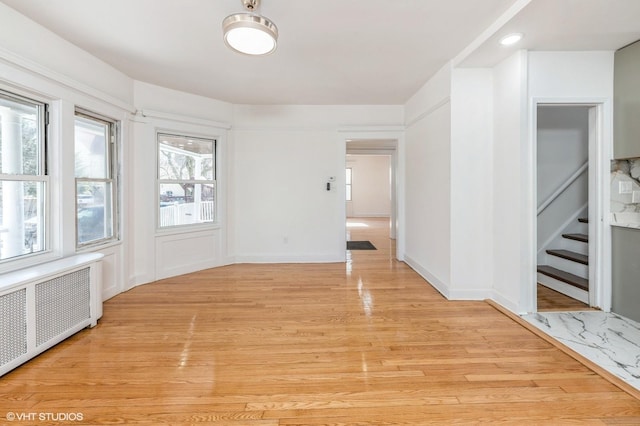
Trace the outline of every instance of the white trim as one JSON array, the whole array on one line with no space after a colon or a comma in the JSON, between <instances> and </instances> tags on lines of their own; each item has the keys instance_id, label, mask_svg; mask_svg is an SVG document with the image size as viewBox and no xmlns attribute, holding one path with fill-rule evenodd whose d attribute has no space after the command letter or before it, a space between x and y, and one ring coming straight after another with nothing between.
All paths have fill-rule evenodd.
<instances>
[{"instance_id":1,"label":"white trim","mask_svg":"<svg viewBox=\"0 0 640 426\"><path fill-rule=\"evenodd\" d=\"M537 190L536 176L537 170L537 150L536 139L531 136L533 132L537 132L537 110L529 99L529 57L526 51L520 50L521 72L524 77L520 80L520 91L521 95L520 108L520 139L523 143L520 153L519 163L523 172L521 176L521 189L523 196L518 206L521 210L522 220L520 227L521 242L523 246L520 255L520 269L518 279L518 298L512 302L500 302L507 308L518 313L532 312L537 310L536 280L535 275L537 264L537 251L535 246L537 239L537 215L535 214L537 206L536 198ZM516 304L515 309L511 303Z\"/></svg>"},{"instance_id":2,"label":"white trim","mask_svg":"<svg viewBox=\"0 0 640 426\"><path fill-rule=\"evenodd\" d=\"M154 246L156 263L155 280L157 280L207 269L222 266L221 258L220 254L222 246L221 239L221 233L217 231L200 232L193 231L180 234L175 234L164 236L156 236L154 240ZM211 256L202 253L198 253L198 258L191 257L189 263L182 263L179 265L169 265L171 262L169 257L173 258L172 248L169 246L187 241L193 241L195 240L209 240L208 249L211 250ZM165 247L170 248L165 251Z\"/></svg>"},{"instance_id":3,"label":"white trim","mask_svg":"<svg viewBox=\"0 0 640 426\"><path fill-rule=\"evenodd\" d=\"M465 290L461 290L451 289L449 293L449 300L469 300L474 301L489 299L491 298L493 293L491 289L483 289Z\"/></svg>"},{"instance_id":4,"label":"white trim","mask_svg":"<svg viewBox=\"0 0 640 426\"><path fill-rule=\"evenodd\" d=\"M500 305L504 308L518 315L523 315L528 313L519 308L517 304L513 303L509 298L505 298L500 292L494 291L492 293L491 300L492 300Z\"/></svg>"},{"instance_id":5,"label":"white trim","mask_svg":"<svg viewBox=\"0 0 640 426\"><path fill-rule=\"evenodd\" d=\"M612 303L612 283L610 210L610 164L613 147L613 127L610 119L612 108L608 100L595 104L595 108L590 108L589 153L595 167L590 167L590 190L589 197L594 199L594 203L590 203L590 217L594 217L593 223L589 222L590 259L596 259L594 267L590 267L589 277L590 285L589 304L600 308L605 312L610 312ZM605 129L610 129L607 135ZM595 124L595 128L590 127Z\"/></svg>"},{"instance_id":6,"label":"white trim","mask_svg":"<svg viewBox=\"0 0 640 426\"><path fill-rule=\"evenodd\" d=\"M586 171L588 170L588 161L581 166L568 178L542 203L538 206L537 211L537 215L539 215L557 198L576 180Z\"/></svg>"},{"instance_id":7,"label":"white trim","mask_svg":"<svg viewBox=\"0 0 640 426\"><path fill-rule=\"evenodd\" d=\"M137 112L140 116L147 118L157 119L183 123L202 126L211 127L228 130L232 128L230 124L211 120L186 116L167 112L145 109Z\"/></svg>"},{"instance_id":8,"label":"white trim","mask_svg":"<svg viewBox=\"0 0 640 426\"><path fill-rule=\"evenodd\" d=\"M247 255L236 255L234 259L234 264L249 263L344 263L345 259L343 255L333 254L300 255L294 254L287 255L253 254L249 254Z\"/></svg>"},{"instance_id":9,"label":"white trim","mask_svg":"<svg viewBox=\"0 0 640 426\"><path fill-rule=\"evenodd\" d=\"M430 273L427 269L423 267L416 261L408 255L404 254L405 262L408 265L423 278L433 287L446 298L449 299L450 297L450 291L448 286L434 275Z\"/></svg>"},{"instance_id":10,"label":"white trim","mask_svg":"<svg viewBox=\"0 0 640 426\"><path fill-rule=\"evenodd\" d=\"M392 125L388 126L342 126L338 127L337 131L341 133L379 133L398 132L402 132L405 130L405 126ZM372 139L380 139L379 137L375 137ZM395 139L392 137L388 139Z\"/></svg>"},{"instance_id":11,"label":"white trim","mask_svg":"<svg viewBox=\"0 0 640 426\"><path fill-rule=\"evenodd\" d=\"M391 217L389 214L383 213L361 213L363 214L351 215L348 217L353 218L387 218L391 221Z\"/></svg>"},{"instance_id":12,"label":"white trim","mask_svg":"<svg viewBox=\"0 0 640 426\"><path fill-rule=\"evenodd\" d=\"M585 106L590 108L590 116L595 113L596 129L590 129L589 148L589 246L590 253L589 282L589 304L608 312L611 308L611 232L609 224L609 165L612 148L612 126L610 120L611 103L609 99L600 97L560 98L532 97L530 101L530 138L528 142L531 156L529 165L531 166L530 177L532 185L524 188L535 201L537 164L536 150L537 146L537 109L539 105ZM527 273L527 282L528 288L524 293L523 306L533 306L533 312L537 311L537 271L532 267ZM529 237L529 245L533 248L537 239L537 216L533 215L533 233ZM533 212L537 209L536 202L530 202L529 210ZM532 254L537 257L537 250L533 249Z\"/></svg>"},{"instance_id":13,"label":"white trim","mask_svg":"<svg viewBox=\"0 0 640 426\"><path fill-rule=\"evenodd\" d=\"M387 141L395 140L395 148L384 147L379 149L386 155L391 154L392 169L394 172L395 186L392 190L395 194L395 203L392 207L391 219L397 230L390 232L396 241L396 259L403 262L405 255L405 195L405 169L404 152L405 148L404 127L400 126L373 126L366 128L344 128L338 131L338 136L341 170L346 169L346 156L349 151L347 140L365 140L373 142L383 140ZM346 200L342 205L341 213L344 220L344 234L346 243ZM342 189L341 199L345 200L344 185L339 185ZM379 150L372 147L371 150Z\"/></svg>"},{"instance_id":14,"label":"white trim","mask_svg":"<svg viewBox=\"0 0 640 426\"><path fill-rule=\"evenodd\" d=\"M451 99L451 96L446 96L436 103L430 106L419 114L413 117L405 123L405 128L408 128L412 126L423 119L439 109L444 106L450 103Z\"/></svg>"},{"instance_id":15,"label":"white trim","mask_svg":"<svg viewBox=\"0 0 640 426\"><path fill-rule=\"evenodd\" d=\"M62 86L67 89L109 104L123 110L133 113L136 111L135 107L131 104L122 101L112 96L78 81L35 62L22 56L16 54L0 46L0 61L17 68L30 74L35 75Z\"/></svg>"}]
</instances>

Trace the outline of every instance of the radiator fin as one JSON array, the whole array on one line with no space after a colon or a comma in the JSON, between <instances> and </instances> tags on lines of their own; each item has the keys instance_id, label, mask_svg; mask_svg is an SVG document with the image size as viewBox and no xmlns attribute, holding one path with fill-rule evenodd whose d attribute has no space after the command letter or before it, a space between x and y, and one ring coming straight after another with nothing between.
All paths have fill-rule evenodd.
<instances>
[{"instance_id":1,"label":"radiator fin","mask_svg":"<svg viewBox=\"0 0 640 426\"><path fill-rule=\"evenodd\" d=\"M36 345L38 346L61 334L90 317L90 268L88 267L74 272L36 285L35 291L36 295Z\"/></svg>"},{"instance_id":2,"label":"radiator fin","mask_svg":"<svg viewBox=\"0 0 640 426\"><path fill-rule=\"evenodd\" d=\"M26 289L23 289L4 295L0 297L0 327L2 334L2 345L0 345L0 365L3 365L18 358L27 353L27 338Z\"/></svg>"}]
</instances>

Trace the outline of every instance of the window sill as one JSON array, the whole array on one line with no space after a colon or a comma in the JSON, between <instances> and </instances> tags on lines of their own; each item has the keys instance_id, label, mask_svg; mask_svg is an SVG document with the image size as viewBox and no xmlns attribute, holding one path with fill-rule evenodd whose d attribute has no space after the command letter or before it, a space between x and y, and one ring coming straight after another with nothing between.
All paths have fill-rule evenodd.
<instances>
[{"instance_id":1,"label":"window sill","mask_svg":"<svg viewBox=\"0 0 640 426\"><path fill-rule=\"evenodd\" d=\"M120 240L111 240L113 241L100 242L94 243L96 244L91 244L76 248L76 253L80 253L93 252L102 250L122 245L123 242Z\"/></svg>"}]
</instances>

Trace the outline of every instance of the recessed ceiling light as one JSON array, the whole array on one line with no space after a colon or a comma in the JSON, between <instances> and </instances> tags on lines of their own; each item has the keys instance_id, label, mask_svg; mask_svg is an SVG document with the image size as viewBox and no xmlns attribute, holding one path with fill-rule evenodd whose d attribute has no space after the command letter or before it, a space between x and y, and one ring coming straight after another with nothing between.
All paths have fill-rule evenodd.
<instances>
[{"instance_id":1,"label":"recessed ceiling light","mask_svg":"<svg viewBox=\"0 0 640 426\"><path fill-rule=\"evenodd\" d=\"M500 39L500 44L505 46L509 46L514 44L518 42L523 38L523 34L521 33L513 33L505 36Z\"/></svg>"}]
</instances>

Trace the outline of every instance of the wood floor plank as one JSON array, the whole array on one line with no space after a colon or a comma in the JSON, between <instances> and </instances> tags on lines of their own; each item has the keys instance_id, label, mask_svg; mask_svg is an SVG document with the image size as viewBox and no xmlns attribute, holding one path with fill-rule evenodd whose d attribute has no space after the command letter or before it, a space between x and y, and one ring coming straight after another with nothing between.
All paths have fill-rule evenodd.
<instances>
[{"instance_id":1,"label":"wood floor plank","mask_svg":"<svg viewBox=\"0 0 640 426\"><path fill-rule=\"evenodd\" d=\"M83 420L72 424L200 424L257 426L330 424L334 425L509 424L633 424L640 419L640 402L487 303L475 301L450 302L402 262L395 261L393 241L389 239L387 219L358 219L364 226L349 229L352 239L372 241L378 251L350 251L347 263L313 264L251 264L227 266L162 280L132 289L104 303L104 315L97 327L82 331L0 379L0 424L6 423L6 413L57 412L82 412Z\"/></svg>"}]
</instances>

